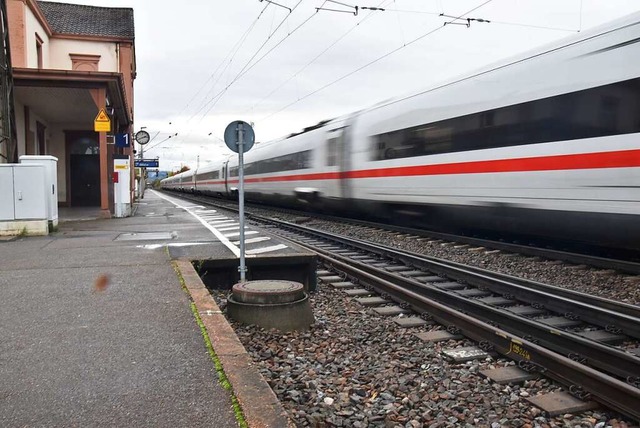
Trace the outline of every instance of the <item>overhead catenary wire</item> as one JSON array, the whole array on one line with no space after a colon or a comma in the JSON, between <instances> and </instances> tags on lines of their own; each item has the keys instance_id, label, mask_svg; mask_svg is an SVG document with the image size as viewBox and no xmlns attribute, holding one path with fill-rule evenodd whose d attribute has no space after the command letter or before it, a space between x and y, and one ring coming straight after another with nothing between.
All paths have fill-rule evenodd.
<instances>
[{"instance_id":1,"label":"overhead catenary wire","mask_svg":"<svg viewBox=\"0 0 640 428\"><path fill-rule=\"evenodd\" d=\"M294 10L298 7L302 0L299 0L297 4L293 8L291 13L287 14L283 20L278 25L275 30L271 31L268 37L245 64L242 68L236 75L231 82L226 85L225 88L220 91L206 101L193 115L190 120L197 115L210 104L213 103L213 105L207 109L200 119L200 122L207 115L222 97L230 87L249 71L256 64L261 61L264 56L262 57L247 69L247 67L278 30L291 15Z\"/></svg>"},{"instance_id":2,"label":"overhead catenary wire","mask_svg":"<svg viewBox=\"0 0 640 428\"><path fill-rule=\"evenodd\" d=\"M286 105L280 109L260 119L260 121L270 118L294 105L339 82L366 68L395 53L445 28L445 26L439 26L401 46L367 63L360 67L309 93L301 98ZM457 20L479 9L493 1L494 0L485 0L483 3L458 16Z\"/></svg>"},{"instance_id":3,"label":"overhead catenary wire","mask_svg":"<svg viewBox=\"0 0 640 428\"><path fill-rule=\"evenodd\" d=\"M263 102L270 97L281 88L289 82L296 77L317 60L341 41L352 32L356 29L364 22L375 14L372 11L368 14L352 27L344 33L311 60L302 67L291 76L274 89L268 94L251 107L243 112L243 114L248 112L252 110ZM378 5L382 5L389 0L384 0Z\"/></svg>"},{"instance_id":4,"label":"overhead catenary wire","mask_svg":"<svg viewBox=\"0 0 640 428\"><path fill-rule=\"evenodd\" d=\"M214 71L190 99L180 112L178 116L188 109L188 107L214 77L223 64L227 64L211 87L214 88L221 77L229 66L255 26L266 10L270 3L267 3L257 16L229 51L218 65ZM194 117L192 116L186 121L188 122ZM227 63L227 58L231 57ZM209 91L205 97L211 92Z\"/></svg>"},{"instance_id":5,"label":"overhead catenary wire","mask_svg":"<svg viewBox=\"0 0 640 428\"><path fill-rule=\"evenodd\" d=\"M166 138L148 147L146 147L144 148L148 151L152 149L156 148L173 137L177 136L179 134L177 133L170 135Z\"/></svg>"},{"instance_id":6,"label":"overhead catenary wire","mask_svg":"<svg viewBox=\"0 0 640 428\"><path fill-rule=\"evenodd\" d=\"M243 72L237 75L233 82L232 82L226 87L215 95L211 100L213 103L205 112L202 116L203 119L215 106L222 97L227 91L234 83L245 75L254 67L259 63L274 50L278 47L288 38L305 25L317 14L315 13L311 15L300 24L296 27L261 57Z\"/></svg>"}]
</instances>

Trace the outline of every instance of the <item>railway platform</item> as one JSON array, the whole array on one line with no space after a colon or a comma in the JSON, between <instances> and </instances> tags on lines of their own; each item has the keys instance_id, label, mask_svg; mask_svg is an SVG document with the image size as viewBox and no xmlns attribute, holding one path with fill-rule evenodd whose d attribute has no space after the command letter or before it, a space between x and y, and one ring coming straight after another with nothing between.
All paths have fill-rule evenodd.
<instances>
[{"instance_id":1,"label":"railway platform","mask_svg":"<svg viewBox=\"0 0 640 428\"><path fill-rule=\"evenodd\" d=\"M97 219L85 214L69 219L62 218L58 232L46 237L24 237L0 242L0 380L0 426L155 426L159 427L200 426L230 427L241 426L237 414L240 407L248 426L278 427L291 425L275 396L258 373L192 266L192 259L226 260L235 258L236 239L233 221L209 209L184 203L160 193L148 191L133 217L122 219ZM301 254L300 250L252 228L247 230L247 253L256 258Z\"/></svg>"}]
</instances>

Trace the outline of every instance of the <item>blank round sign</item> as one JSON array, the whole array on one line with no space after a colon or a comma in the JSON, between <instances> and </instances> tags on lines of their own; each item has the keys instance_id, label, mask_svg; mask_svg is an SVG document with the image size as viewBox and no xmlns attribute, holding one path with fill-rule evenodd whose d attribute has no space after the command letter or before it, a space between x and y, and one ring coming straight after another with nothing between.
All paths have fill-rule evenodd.
<instances>
[{"instance_id":1,"label":"blank round sign","mask_svg":"<svg viewBox=\"0 0 640 428\"><path fill-rule=\"evenodd\" d=\"M239 130L242 129L243 133L243 152L247 152L253 147L255 140L255 136L252 126L245 122L238 120L230 123L226 128L224 134L224 140L228 148L236 153L239 153Z\"/></svg>"}]
</instances>

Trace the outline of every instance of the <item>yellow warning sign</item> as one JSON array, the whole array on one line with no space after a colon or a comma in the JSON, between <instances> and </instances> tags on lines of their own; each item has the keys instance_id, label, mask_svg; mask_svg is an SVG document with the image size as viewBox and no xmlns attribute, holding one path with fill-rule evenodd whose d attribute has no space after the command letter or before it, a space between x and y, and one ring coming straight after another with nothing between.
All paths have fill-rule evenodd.
<instances>
[{"instance_id":1,"label":"yellow warning sign","mask_svg":"<svg viewBox=\"0 0 640 428\"><path fill-rule=\"evenodd\" d=\"M111 132L111 121L104 108L102 108L97 115L94 120L94 132Z\"/></svg>"}]
</instances>

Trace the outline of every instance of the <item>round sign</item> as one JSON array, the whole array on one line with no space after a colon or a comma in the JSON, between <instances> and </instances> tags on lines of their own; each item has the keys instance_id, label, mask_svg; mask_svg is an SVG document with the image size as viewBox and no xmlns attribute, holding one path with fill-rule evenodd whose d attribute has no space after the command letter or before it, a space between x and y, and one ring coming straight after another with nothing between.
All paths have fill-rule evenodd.
<instances>
[{"instance_id":1,"label":"round sign","mask_svg":"<svg viewBox=\"0 0 640 428\"><path fill-rule=\"evenodd\" d=\"M229 148L236 153L239 153L240 132L242 133L243 153L248 151L252 148L255 141L255 135L252 127L247 122L237 120L230 123L226 128L224 134L224 141Z\"/></svg>"},{"instance_id":2,"label":"round sign","mask_svg":"<svg viewBox=\"0 0 640 428\"><path fill-rule=\"evenodd\" d=\"M150 141L150 137L149 133L143 130L139 131L135 134L135 139L139 144L143 145L149 142Z\"/></svg>"}]
</instances>

